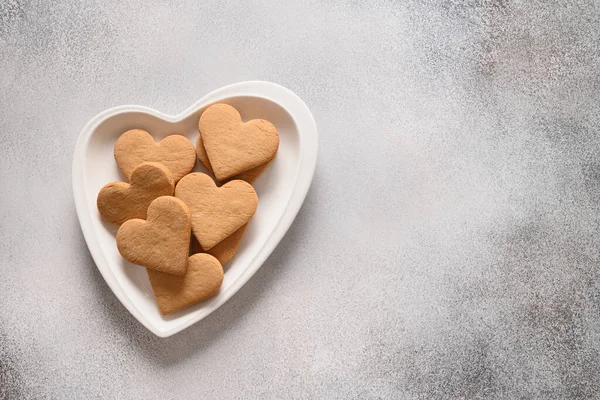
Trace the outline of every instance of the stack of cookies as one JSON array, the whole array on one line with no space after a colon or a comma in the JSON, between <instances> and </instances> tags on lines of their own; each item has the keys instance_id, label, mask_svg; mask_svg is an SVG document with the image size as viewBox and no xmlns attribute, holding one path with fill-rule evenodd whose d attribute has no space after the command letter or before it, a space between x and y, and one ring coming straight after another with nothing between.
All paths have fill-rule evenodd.
<instances>
[{"instance_id":1,"label":"stack of cookies","mask_svg":"<svg viewBox=\"0 0 600 400\"><path fill-rule=\"evenodd\" d=\"M258 199L252 184L273 161L279 145L279 136L273 124L264 120L253 120L243 123L239 113L232 105L216 104L205 109L199 120L199 136L195 147L185 136L174 134L157 143L149 133L140 129L129 130L120 136L114 147L115 160L129 182L113 182L104 186L98 194L97 204L101 217L107 222L119 226L116 239L119 252L129 262L145 267L161 314L169 314L207 298L217 293L223 281L223 265L233 258L258 204ZM217 180L206 174L192 171L196 162L196 156Z\"/></svg>"}]
</instances>

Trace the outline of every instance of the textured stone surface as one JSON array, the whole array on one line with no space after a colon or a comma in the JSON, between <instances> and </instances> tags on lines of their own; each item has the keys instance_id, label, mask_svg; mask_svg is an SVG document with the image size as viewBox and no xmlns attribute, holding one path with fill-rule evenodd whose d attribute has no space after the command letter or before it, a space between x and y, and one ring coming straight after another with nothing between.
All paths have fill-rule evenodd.
<instances>
[{"instance_id":1,"label":"textured stone surface","mask_svg":"<svg viewBox=\"0 0 600 400\"><path fill-rule=\"evenodd\" d=\"M130 2L96 0L64 2L2 0L0 10L0 398L219 398L575 398L596 397L600 391L600 207L600 14L595 3L490 0L412 1L183 1L173 5L157 0ZM174 114L223 84L259 78L281 83L299 94L311 108L321 133L318 169L304 208L278 248L248 284L215 314L168 340L156 338L131 317L105 285L90 256L78 225L71 192L71 158L77 135L89 118L109 107L133 102Z\"/></svg>"}]
</instances>

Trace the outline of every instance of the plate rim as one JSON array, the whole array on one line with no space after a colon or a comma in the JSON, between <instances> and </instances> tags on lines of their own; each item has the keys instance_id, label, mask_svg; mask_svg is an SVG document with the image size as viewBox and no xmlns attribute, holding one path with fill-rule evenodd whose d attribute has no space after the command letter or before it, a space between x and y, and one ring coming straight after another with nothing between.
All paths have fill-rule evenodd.
<instances>
[{"instance_id":1,"label":"plate rim","mask_svg":"<svg viewBox=\"0 0 600 400\"><path fill-rule=\"evenodd\" d=\"M315 120L309 108L300 97L290 90L278 84L265 81L245 81L224 86L210 92L176 115L169 115L149 107L134 104L116 106L100 112L89 120L79 134L74 152L72 166L72 185L76 211L81 229L93 260L108 286L123 305L142 325L159 337L168 337L187 328L203 319L219 308L245 285L270 255L286 233L297 215L308 193L315 172L318 152L318 133ZM279 105L291 116L297 127L300 146L298 169L295 183L288 202L281 217L263 245L231 287L228 294L209 312L205 315L194 318L185 318L171 329L163 330L152 324L136 307L116 280L95 235L87 199L83 174L84 153L92 134L101 123L115 115L126 112L142 112L172 123L180 121L212 102L240 96L250 96L269 100Z\"/></svg>"}]
</instances>

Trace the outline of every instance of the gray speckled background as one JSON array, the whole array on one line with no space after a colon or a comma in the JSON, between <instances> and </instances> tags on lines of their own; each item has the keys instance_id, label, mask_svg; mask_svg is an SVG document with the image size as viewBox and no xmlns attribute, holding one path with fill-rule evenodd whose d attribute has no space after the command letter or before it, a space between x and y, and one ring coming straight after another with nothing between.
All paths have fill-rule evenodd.
<instances>
[{"instance_id":1,"label":"gray speckled background","mask_svg":"<svg viewBox=\"0 0 600 400\"><path fill-rule=\"evenodd\" d=\"M254 398L415 398L598 398L600 390L600 9L598 2L556 2L496 0L408 1L185 1L181 2L97 0L61 2L1 0L0 13L0 398L123 398L249 399ZM124 309L104 282L91 259L78 224L71 191L71 159L78 132L93 115L109 107L133 102L176 114L209 91L226 84L249 79L270 80L291 88L309 104L320 130L320 152L315 180L299 216L277 249L247 285L217 312L184 332L165 340L153 336Z\"/></svg>"}]
</instances>

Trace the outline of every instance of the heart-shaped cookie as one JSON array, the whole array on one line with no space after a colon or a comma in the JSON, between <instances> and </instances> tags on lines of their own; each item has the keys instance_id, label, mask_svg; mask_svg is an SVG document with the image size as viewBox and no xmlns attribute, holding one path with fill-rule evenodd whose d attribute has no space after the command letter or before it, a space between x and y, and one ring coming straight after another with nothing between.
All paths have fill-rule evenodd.
<instances>
[{"instance_id":1,"label":"heart-shaped cookie","mask_svg":"<svg viewBox=\"0 0 600 400\"><path fill-rule=\"evenodd\" d=\"M153 137L146 131L139 129L134 129L126 132L121 135L116 142L114 148L114 156L119 168L129 180L134 169L140 164L144 162L159 162L166 166L170 171L175 182L179 180L193 169L196 161L196 156L193 144L185 137L181 135L170 135L163 139L160 143L156 143Z\"/></svg>"},{"instance_id":2,"label":"heart-shaped cookie","mask_svg":"<svg viewBox=\"0 0 600 400\"><path fill-rule=\"evenodd\" d=\"M221 286L223 279L223 268L217 259L209 254L202 253L200 254L195 254L189 257L187 271L185 275L181 277L147 269L148 276L153 289L160 312L164 315L169 314L196 303L216 294Z\"/></svg>"},{"instance_id":3,"label":"heart-shaped cookie","mask_svg":"<svg viewBox=\"0 0 600 400\"><path fill-rule=\"evenodd\" d=\"M239 229L206 252L207 253L212 255L217 258L222 265L231 260L236 253L240 243L248 226L248 222ZM200 253L204 253L204 252L194 235L192 235L192 239L190 249L191 254Z\"/></svg>"},{"instance_id":4,"label":"heart-shaped cookie","mask_svg":"<svg viewBox=\"0 0 600 400\"><path fill-rule=\"evenodd\" d=\"M218 188L212 178L202 173L191 173L182 178L175 188L175 196L185 202L191 211L192 221L192 231L203 249L207 251L231 235L249 221L255 212L258 204L258 199L253 187L249 183L239 180L231 181Z\"/></svg>"},{"instance_id":5,"label":"heart-shaped cookie","mask_svg":"<svg viewBox=\"0 0 600 400\"><path fill-rule=\"evenodd\" d=\"M279 136L274 125L265 120L257 119L243 123L239 112L232 106L225 104L216 104L207 108L202 114L199 121L199 128L203 143L215 176L217 180L222 181L271 161L275 157L279 144Z\"/></svg>"},{"instance_id":6,"label":"heart-shaped cookie","mask_svg":"<svg viewBox=\"0 0 600 400\"><path fill-rule=\"evenodd\" d=\"M131 219L122 224L116 235L117 248L123 257L130 262L158 271L181 276L185 274L189 250L191 225L189 209L183 201L171 196L163 196L154 200L150 205L147 211L147 220L137 219Z\"/></svg>"},{"instance_id":7,"label":"heart-shaped cookie","mask_svg":"<svg viewBox=\"0 0 600 400\"><path fill-rule=\"evenodd\" d=\"M232 180L238 179L239 180L243 180L251 184L268 168L272 161L272 160L260 165L242 173L232 177ZM196 151L198 158L203 165L208 169L210 173L214 175L214 172L211 165L205 150L201 135L197 138Z\"/></svg>"},{"instance_id":8,"label":"heart-shaped cookie","mask_svg":"<svg viewBox=\"0 0 600 400\"><path fill-rule=\"evenodd\" d=\"M123 182L113 182L106 185L100 190L97 199L97 206L100 214L103 219L111 224L120 225L131 218L146 219L148 207L153 200L161 196L172 196L174 189L174 182L170 172L165 166L159 163L143 163L134 169L131 176L131 184Z\"/></svg>"}]
</instances>

